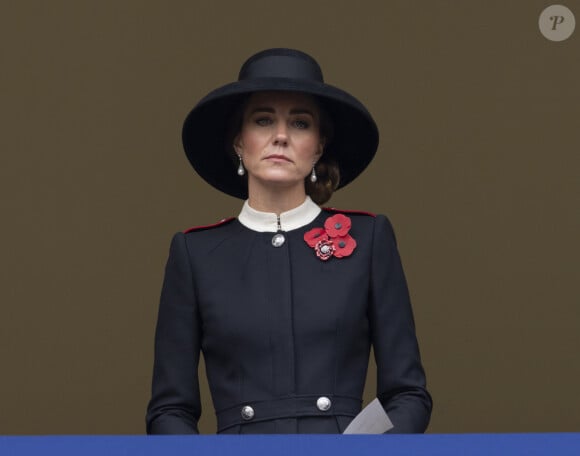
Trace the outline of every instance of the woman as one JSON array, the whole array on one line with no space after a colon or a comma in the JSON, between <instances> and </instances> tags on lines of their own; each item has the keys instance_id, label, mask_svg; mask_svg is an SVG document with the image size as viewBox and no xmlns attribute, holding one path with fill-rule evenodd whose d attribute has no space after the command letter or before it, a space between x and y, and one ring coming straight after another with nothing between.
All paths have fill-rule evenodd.
<instances>
[{"instance_id":1,"label":"woman","mask_svg":"<svg viewBox=\"0 0 580 456\"><path fill-rule=\"evenodd\" d=\"M431 404L420 360L409 297L391 226L384 216L319 208L337 190L357 177L372 160L378 144L377 127L365 107L348 93L324 83L317 61L299 51L273 48L252 56L242 67L238 81L211 92L189 114L182 129L185 152L194 169L211 185L227 194L247 200L237 218L175 234L171 245L163 287L156 334L153 391L147 414L147 433L198 433L197 422L201 413L197 371L199 356L203 352L220 433L340 433L360 410L371 345L378 365L377 395L394 426L391 432L424 432L430 418Z\"/></svg>"}]
</instances>

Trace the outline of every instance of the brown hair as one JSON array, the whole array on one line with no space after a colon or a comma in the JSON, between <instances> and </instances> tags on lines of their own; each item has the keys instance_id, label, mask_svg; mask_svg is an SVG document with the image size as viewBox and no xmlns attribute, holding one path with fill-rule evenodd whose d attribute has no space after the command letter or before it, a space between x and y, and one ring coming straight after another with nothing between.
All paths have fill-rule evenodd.
<instances>
[{"instance_id":1,"label":"brown hair","mask_svg":"<svg viewBox=\"0 0 580 456\"><path fill-rule=\"evenodd\" d=\"M340 176L339 167L335 160L334 160L324 152L314 167L317 178L316 182L312 182L309 174L305 180L305 188L306 194L310 196L313 201L319 205L326 203L331 197L338 186L340 181ZM332 140L334 135L334 128L330 117L327 111L319 100L316 100L319 111L319 126L320 136L325 140L325 151Z\"/></svg>"},{"instance_id":2,"label":"brown hair","mask_svg":"<svg viewBox=\"0 0 580 456\"><path fill-rule=\"evenodd\" d=\"M336 189L339 183L340 179L339 167L335 161L327 158L323 155L319 161L315 164L315 170L317 177L316 182L311 182L310 176L307 176L305 180L305 186L306 194L310 196L313 201L319 205L326 203L331 197L333 193Z\"/></svg>"}]
</instances>

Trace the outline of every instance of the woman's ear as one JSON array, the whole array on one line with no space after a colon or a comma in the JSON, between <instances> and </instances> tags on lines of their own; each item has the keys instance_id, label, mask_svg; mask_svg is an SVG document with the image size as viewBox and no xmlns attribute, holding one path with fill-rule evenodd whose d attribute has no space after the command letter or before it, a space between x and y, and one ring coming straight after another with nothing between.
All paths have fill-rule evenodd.
<instances>
[{"instance_id":1,"label":"woman's ear","mask_svg":"<svg viewBox=\"0 0 580 456\"><path fill-rule=\"evenodd\" d=\"M233 147L235 152L239 157L242 153L243 149L243 145L241 141L241 134L240 136L239 134L235 136L233 142Z\"/></svg>"},{"instance_id":2,"label":"woman's ear","mask_svg":"<svg viewBox=\"0 0 580 456\"><path fill-rule=\"evenodd\" d=\"M326 143L326 142L325 138L321 138L319 144L318 150L315 156L317 162L320 159L324 152L324 147Z\"/></svg>"}]
</instances>

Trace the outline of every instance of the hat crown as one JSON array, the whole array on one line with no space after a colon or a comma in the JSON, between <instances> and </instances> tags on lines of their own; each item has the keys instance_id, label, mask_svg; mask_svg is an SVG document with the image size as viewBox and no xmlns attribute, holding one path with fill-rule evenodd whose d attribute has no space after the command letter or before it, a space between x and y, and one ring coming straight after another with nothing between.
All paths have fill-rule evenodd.
<instances>
[{"instance_id":1,"label":"hat crown","mask_svg":"<svg viewBox=\"0 0 580 456\"><path fill-rule=\"evenodd\" d=\"M301 51L284 48L275 48L262 51L252 56L245 62L241 68L238 79L240 81L244 80L268 78L301 79L309 80L324 83L322 71L316 60L309 55Z\"/></svg>"}]
</instances>

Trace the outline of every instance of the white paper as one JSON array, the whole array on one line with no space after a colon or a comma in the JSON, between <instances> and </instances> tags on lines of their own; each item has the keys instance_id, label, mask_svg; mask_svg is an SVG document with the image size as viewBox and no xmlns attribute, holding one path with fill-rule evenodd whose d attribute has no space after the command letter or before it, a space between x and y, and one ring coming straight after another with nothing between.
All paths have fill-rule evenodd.
<instances>
[{"instance_id":1,"label":"white paper","mask_svg":"<svg viewBox=\"0 0 580 456\"><path fill-rule=\"evenodd\" d=\"M342 434L382 434L394 427L378 398L375 398L354 418Z\"/></svg>"}]
</instances>

